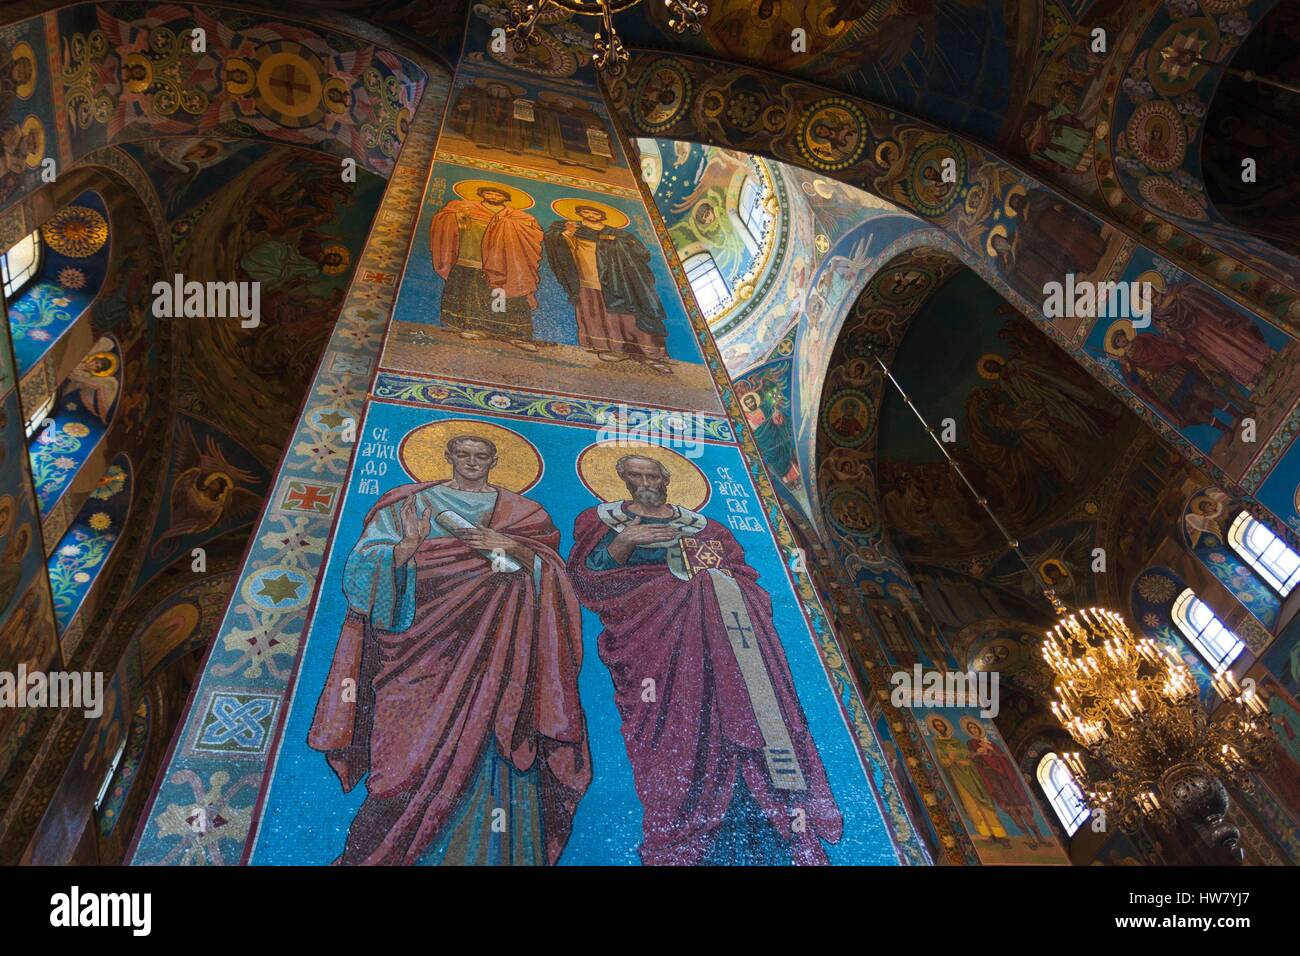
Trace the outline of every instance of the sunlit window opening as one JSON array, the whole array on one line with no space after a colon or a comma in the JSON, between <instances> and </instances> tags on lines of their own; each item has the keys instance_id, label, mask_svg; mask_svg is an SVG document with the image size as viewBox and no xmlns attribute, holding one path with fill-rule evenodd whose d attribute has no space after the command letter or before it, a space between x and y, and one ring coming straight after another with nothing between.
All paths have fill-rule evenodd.
<instances>
[{"instance_id":1,"label":"sunlit window opening","mask_svg":"<svg viewBox=\"0 0 1300 956\"><path fill-rule=\"evenodd\" d=\"M684 263L685 272L700 308L706 317L711 315L729 300L731 293L711 254L707 252L701 252L687 258Z\"/></svg>"},{"instance_id":2,"label":"sunlit window opening","mask_svg":"<svg viewBox=\"0 0 1300 956\"><path fill-rule=\"evenodd\" d=\"M52 410L58 396L58 392L52 392L28 419L25 424L25 438L30 439L37 430L42 426Z\"/></svg>"},{"instance_id":3,"label":"sunlit window opening","mask_svg":"<svg viewBox=\"0 0 1300 956\"><path fill-rule=\"evenodd\" d=\"M1082 791L1065 762L1053 751L1042 756L1037 768L1037 779L1066 832L1067 836L1072 836L1091 812L1083 799Z\"/></svg>"},{"instance_id":4,"label":"sunlit window opening","mask_svg":"<svg viewBox=\"0 0 1300 956\"><path fill-rule=\"evenodd\" d=\"M94 801L95 812L99 811L108 792L126 749L128 738L128 734L123 734L113 758L108 767Z\"/></svg>"},{"instance_id":5,"label":"sunlit window opening","mask_svg":"<svg viewBox=\"0 0 1300 956\"><path fill-rule=\"evenodd\" d=\"M1218 619L1211 609L1188 588L1183 591L1175 601L1172 610L1173 620L1185 637L1190 641L1216 674L1228 667L1240 654L1244 648L1244 643Z\"/></svg>"},{"instance_id":6,"label":"sunlit window opening","mask_svg":"<svg viewBox=\"0 0 1300 956\"><path fill-rule=\"evenodd\" d=\"M1288 595L1300 579L1300 557L1266 526L1243 511L1238 515L1229 529L1228 540L1231 547L1283 597Z\"/></svg>"},{"instance_id":7,"label":"sunlit window opening","mask_svg":"<svg viewBox=\"0 0 1300 956\"><path fill-rule=\"evenodd\" d=\"M758 183L752 178L747 178L741 188L739 207L740 218L747 231L756 244L761 243L770 219L763 202L763 191Z\"/></svg>"},{"instance_id":8,"label":"sunlit window opening","mask_svg":"<svg viewBox=\"0 0 1300 956\"><path fill-rule=\"evenodd\" d=\"M3 283L3 293L6 300L10 302L37 276L41 262L41 252L40 233L39 228L21 240L0 257L0 277Z\"/></svg>"}]
</instances>

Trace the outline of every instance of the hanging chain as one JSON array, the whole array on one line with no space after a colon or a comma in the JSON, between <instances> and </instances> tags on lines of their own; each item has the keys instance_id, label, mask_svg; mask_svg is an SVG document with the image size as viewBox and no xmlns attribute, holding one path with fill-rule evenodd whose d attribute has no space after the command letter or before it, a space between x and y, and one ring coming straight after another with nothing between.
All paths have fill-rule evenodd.
<instances>
[{"instance_id":1,"label":"hanging chain","mask_svg":"<svg viewBox=\"0 0 1300 956\"><path fill-rule=\"evenodd\" d=\"M889 368L874 349L870 349L870 354L894 388L921 424L947 462L1001 534L1007 545L1018 557L1058 616L1066 616L1067 609L1057 596L1054 589L1043 585L1042 580L1021 550L1018 539L1014 538L990 507L987 498L976 489L923 414L915 405Z\"/></svg>"}]
</instances>

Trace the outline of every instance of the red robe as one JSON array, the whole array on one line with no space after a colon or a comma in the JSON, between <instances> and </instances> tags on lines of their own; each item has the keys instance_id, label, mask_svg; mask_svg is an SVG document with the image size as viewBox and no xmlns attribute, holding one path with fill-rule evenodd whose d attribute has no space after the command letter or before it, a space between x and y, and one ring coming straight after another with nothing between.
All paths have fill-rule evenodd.
<instances>
[{"instance_id":1,"label":"red robe","mask_svg":"<svg viewBox=\"0 0 1300 956\"><path fill-rule=\"evenodd\" d=\"M532 569L514 573L493 573L490 562L453 536L426 540L416 552L416 622L407 632L393 633L371 628L367 618L349 609L308 737L310 747L324 752L347 792L368 772L367 791L374 797L408 796L407 806L366 863L415 863L451 818L490 744L521 773L537 764L548 862L556 862L571 832L573 814L591 779L591 763L577 683L582 654L580 608L557 552L560 536L543 507L508 490L496 488L498 499L487 526L521 540L541 558L540 584L535 590ZM406 485L383 496L367 517L368 523L379 510L437 483ZM344 700L344 679L353 680L355 703Z\"/></svg>"},{"instance_id":2,"label":"red robe","mask_svg":"<svg viewBox=\"0 0 1300 956\"><path fill-rule=\"evenodd\" d=\"M713 843L730 805L738 776L742 777L776 834L789 844L796 863L821 864L828 862L818 837L832 843L840 839L843 824L799 702L783 647L773 626L771 602L732 534L711 519L696 538L722 542L722 568L730 571L741 592L807 787L805 791L780 790L772 785L763 754L763 738L723 622L708 574L700 573L687 582L674 576L665 564L643 564L596 572L586 561L610 529L591 508L577 518L568 569L583 605L599 615L605 628L598 640L598 652L611 673L624 737L644 815L641 857L646 864L697 865ZM799 808L807 815L804 832L793 832L791 813ZM643 680L654 679L656 702L643 702Z\"/></svg>"},{"instance_id":3,"label":"red robe","mask_svg":"<svg viewBox=\"0 0 1300 956\"><path fill-rule=\"evenodd\" d=\"M459 259L461 239L458 217L463 216L487 222L481 245L483 273L490 289L503 289L508 300L526 295L530 309L538 307L535 293L539 285L542 233L536 219L530 214L508 207L495 214L484 203L458 199L447 202L433 218L430 228L430 244L433 268L445 280Z\"/></svg>"}]
</instances>

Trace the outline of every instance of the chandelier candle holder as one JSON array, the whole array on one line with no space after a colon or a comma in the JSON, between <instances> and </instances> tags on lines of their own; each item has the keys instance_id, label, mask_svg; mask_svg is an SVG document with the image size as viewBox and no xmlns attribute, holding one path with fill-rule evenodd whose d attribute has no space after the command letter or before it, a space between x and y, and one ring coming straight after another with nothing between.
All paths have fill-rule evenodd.
<instances>
[{"instance_id":1,"label":"chandelier candle holder","mask_svg":"<svg viewBox=\"0 0 1300 956\"><path fill-rule=\"evenodd\" d=\"M1254 790L1253 774L1272 767L1274 740L1266 706L1251 686L1244 688L1228 669L1215 674L1212 686L1225 703L1211 714L1201 704L1199 688L1190 670L1172 646L1134 635L1120 613L1096 607L1070 612L1025 557L1019 545L963 471L874 349L872 357L956 473L1026 568L1059 619L1046 635L1041 652L1053 675L1052 713L1091 759L1073 751L1062 757L1079 783L1089 806L1132 832L1146 819L1165 829L1184 823L1212 846L1239 859L1239 831L1225 821L1230 802L1224 781L1245 792Z\"/></svg>"},{"instance_id":2,"label":"chandelier candle holder","mask_svg":"<svg viewBox=\"0 0 1300 956\"><path fill-rule=\"evenodd\" d=\"M537 30L538 21L546 22L549 11L601 18L601 23L593 38L593 64L599 70L615 75L622 74L629 56L614 27L613 15L638 5L642 0L535 0L531 2L513 0L506 6L509 19L505 29L516 53L524 54L530 45L540 45L541 37ZM698 33L702 30L701 20L708 14L708 6L700 0L660 0L669 11L667 25L677 34Z\"/></svg>"},{"instance_id":3,"label":"chandelier candle holder","mask_svg":"<svg viewBox=\"0 0 1300 956\"><path fill-rule=\"evenodd\" d=\"M1253 787L1253 774L1271 766L1273 739L1264 702L1226 670L1215 676L1213 686L1226 705L1210 715L1201 704L1197 684L1189 669L1171 646L1134 636L1121 616L1106 609L1090 608L1067 614L1058 606L1060 621L1045 636L1041 654L1054 675L1052 712L1075 741L1094 759L1089 763L1077 752L1062 756L1080 784L1090 807L1118 820L1121 827L1131 831L1147 819L1166 829L1181 820L1217 848L1234 852L1240 835L1225 819L1229 804L1225 780L1248 793Z\"/></svg>"}]
</instances>

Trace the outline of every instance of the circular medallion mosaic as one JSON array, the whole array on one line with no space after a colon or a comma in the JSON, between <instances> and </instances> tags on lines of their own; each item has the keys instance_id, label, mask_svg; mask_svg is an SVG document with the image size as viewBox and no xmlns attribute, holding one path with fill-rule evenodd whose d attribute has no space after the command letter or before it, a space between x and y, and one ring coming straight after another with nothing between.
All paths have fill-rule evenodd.
<instances>
[{"instance_id":1,"label":"circular medallion mosaic","mask_svg":"<svg viewBox=\"0 0 1300 956\"><path fill-rule=\"evenodd\" d=\"M538 42L527 42L522 51L516 49L513 43L506 43L503 50L496 50L497 44L489 43L488 50L491 57L498 62L510 67L545 76L556 77L570 77L577 71L579 64L576 52L540 25L533 33Z\"/></svg>"},{"instance_id":2,"label":"circular medallion mosaic","mask_svg":"<svg viewBox=\"0 0 1300 956\"><path fill-rule=\"evenodd\" d=\"M856 105L847 99L832 97L813 104L807 110L799 131L798 148L802 155L817 168L831 171L845 168L856 162L867 145L867 126L864 115Z\"/></svg>"},{"instance_id":3,"label":"circular medallion mosaic","mask_svg":"<svg viewBox=\"0 0 1300 956\"><path fill-rule=\"evenodd\" d=\"M913 300L927 293L935 285L935 276L932 272L909 264L886 270L876 281L876 289L881 299L891 302L901 302Z\"/></svg>"},{"instance_id":4,"label":"circular medallion mosaic","mask_svg":"<svg viewBox=\"0 0 1300 956\"><path fill-rule=\"evenodd\" d=\"M1149 176L1142 179L1139 184L1139 192L1146 201L1156 208L1164 212L1187 219L1203 220L1207 218L1205 209L1206 201L1204 197L1184 189L1165 177L1159 176Z\"/></svg>"},{"instance_id":5,"label":"circular medallion mosaic","mask_svg":"<svg viewBox=\"0 0 1300 956\"><path fill-rule=\"evenodd\" d=\"M247 602L262 611L284 613L290 612L306 606L309 602L312 594L313 581L302 570L291 566L271 566L259 569L248 576L241 588L241 594Z\"/></svg>"},{"instance_id":6,"label":"circular medallion mosaic","mask_svg":"<svg viewBox=\"0 0 1300 956\"><path fill-rule=\"evenodd\" d=\"M66 207L58 212L41 227L42 239L57 253L72 258L85 258L98 252L108 239L109 227L103 216L95 209L80 205Z\"/></svg>"},{"instance_id":7,"label":"circular medallion mosaic","mask_svg":"<svg viewBox=\"0 0 1300 956\"><path fill-rule=\"evenodd\" d=\"M865 534L874 530L878 524L874 505L866 494L854 487L844 486L831 490L827 498L827 511L832 521L841 531L851 534Z\"/></svg>"},{"instance_id":8,"label":"circular medallion mosaic","mask_svg":"<svg viewBox=\"0 0 1300 956\"><path fill-rule=\"evenodd\" d=\"M1126 127L1127 140L1130 147L1142 162L1155 172L1169 172L1180 167L1185 154L1187 138L1185 127L1177 110L1170 102L1162 100L1153 100L1142 105L1133 113Z\"/></svg>"},{"instance_id":9,"label":"circular medallion mosaic","mask_svg":"<svg viewBox=\"0 0 1300 956\"><path fill-rule=\"evenodd\" d=\"M646 70L636 84L632 97L634 114L639 125L648 132L660 132L670 127L684 114L690 98L691 88L691 79L685 68L671 60L661 60Z\"/></svg>"},{"instance_id":10,"label":"circular medallion mosaic","mask_svg":"<svg viewBox=\"0 0 1300 956\"><path fill-rule=\"evenodd\" d=\"M1197 17L1174 23L1157 38L1146 54L1148 76L1154 89L1159 93L1169 96L1178 95L1192 88L1204 78L1210 68L1198 60L1214 61L1217 57L1220 35L1217 25L1211 18Z\"/></svg>"},{"instance_id":11,"label":"circular medallion mosaic","mask_svg":"<svg viewBox=\"0 0 1300 956\"><path fill-rule=\"evenodd\" d=\"M856 447L864 443L872 434L874 423L874 415L871 397L864 392L851 389L839 392L823 406L822 424L835 444L844 447Z\"/></svg>"},{"instance_id":12,"label":"circular medallion mosaic","mask_svg":"<svg viewBox=\"0 0 1300 956\"><path fill-rule=\"evenodd\" d=\"M964 150L953 140L944 137L923 146L913 153L903 183L904 192L919 213L928 217L937 217L952 207L959 199L966 181L967 161Z\"/></svg>"},{"instance_id":13,"label":"circular medallion mosaic","mask_svg":"<svg viewBox=\"0 0 1300 956\"><path fill-rule=\"evenodd\" d=\"M259 110L268 118L280 125L290 128L301 128L315 125L323 118L326 111L322 95L323 87L324 65L318 57L300 44L291 41L277 40L258 48L255 102Z\"/></svg>"}]
</instances>

